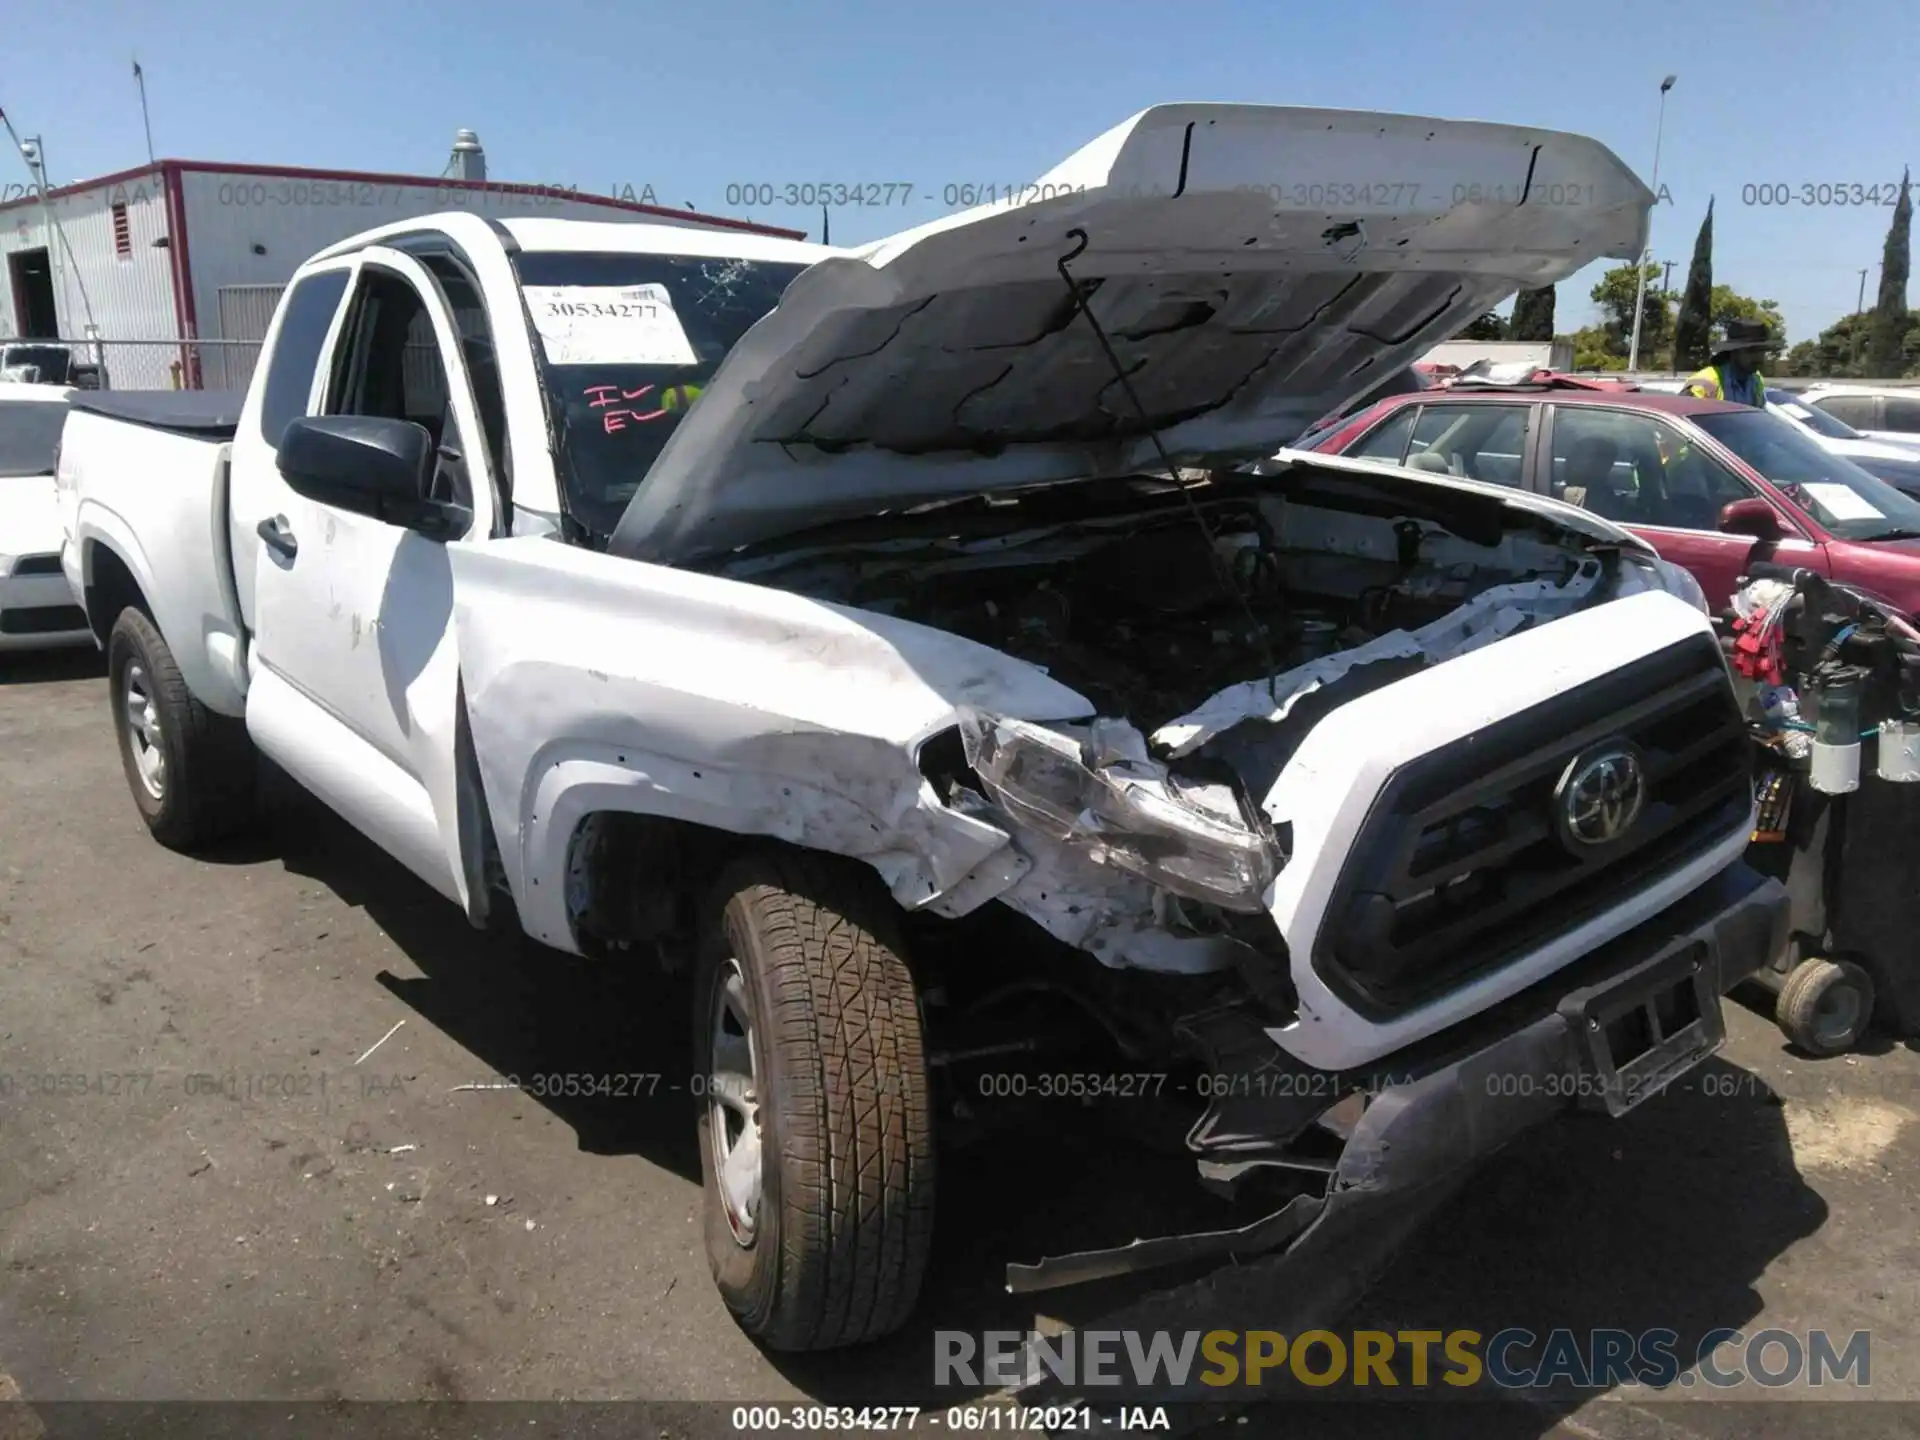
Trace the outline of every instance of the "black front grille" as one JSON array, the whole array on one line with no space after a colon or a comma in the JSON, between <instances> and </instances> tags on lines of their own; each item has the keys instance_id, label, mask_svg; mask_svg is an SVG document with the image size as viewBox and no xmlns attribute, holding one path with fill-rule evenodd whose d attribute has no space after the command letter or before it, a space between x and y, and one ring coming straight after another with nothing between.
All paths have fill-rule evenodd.
<instances>
[{"instance_id":1,"label":"black front grille","mask_svg":"<svg viewBox=\"0 0 1920 1440\"><path fill-rule=\"evenodd\" d=\"M1311 958L1324 981L1357 1008L1377 1016L1416 1004L1479 973L1494 970L1625 899L1632 891L1687 862L1743 824L1751 805L1751 746L1716 643L1704 635L1668 648L1414 760L1390 777L1355 839ZM1619 842L1589 847L1563 840L1555 823L1555 792L1571 761L1598 744L1623 739L1639 750L1648 786L1640 816Z\"/></svg>"},{"instance_id":2,"label":"black front grille","mask_svg":"<svg viewBox=\"0 0 1920 1440\"><path fill-rule=\"evenodd\" d=\"M53 575L62 574L60 557L57 553L24 556L15 560L11 573L15 577Z\"/></svg>"},{"instance_id":3,"label":"black front grille","mask_svg":"<svg viewBox=\"0 0 1920 1440\"><path fill-rule=\"evenodd\" d=\"M18 607L0 611L0 633L15 635L44 634L83 630L88 626L85 611L77 606Z\"/></svg>"}]
</instances>

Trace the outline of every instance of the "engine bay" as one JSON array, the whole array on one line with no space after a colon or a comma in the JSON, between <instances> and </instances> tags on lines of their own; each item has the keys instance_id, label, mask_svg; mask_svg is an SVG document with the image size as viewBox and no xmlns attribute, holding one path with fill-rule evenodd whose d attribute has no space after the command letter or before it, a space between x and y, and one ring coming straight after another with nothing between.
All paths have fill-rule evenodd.
<instances>
[{"instance_id":1,"label":"engine bay","mask_svg":"<svg viewBox=\"0 0 1920 1440\"><path fill-rule=\"evenodd\" d=\"M1186 517L1173 516L1132 534L1116 536L1064 563L952 571L919 581L911 594L875 597L903 614L1034 663L1087 696L1102 714L1127 716L1145 730L1182 713L1221 687L1267 675L1373 638L1383 620L1387 589L1374 590L1367 599L1291 592L1270 538L1253 525L1229 523L1216 529L1214 549L1231 566L1232 590L1224 581L1206 540Z\"/></svg>"},{"instance_id":2,"label":"engine bay","mask_svg":"<svg viewBox=\"0 0 1920 1440\"><path fill-rule=\"evenodd\" d=\"M1492 586L1534 579L1564 580L1586 560L1584 546L1486 518L1500 503L1468 495L1469 521L1455 525L1383 496L1371 478L1319 476L1313 491L1297 486L1209 494L1196 506L1162 503L1141 514L1068 520L1029 529L959 523L946 532L790 554L771 582L822 599L925 623L1033 663L1085 695L1102 715L1123 716L1148 733L1228 687L1264 680L1392 633L1429 624Z\"/></svg>"}]
</instances>

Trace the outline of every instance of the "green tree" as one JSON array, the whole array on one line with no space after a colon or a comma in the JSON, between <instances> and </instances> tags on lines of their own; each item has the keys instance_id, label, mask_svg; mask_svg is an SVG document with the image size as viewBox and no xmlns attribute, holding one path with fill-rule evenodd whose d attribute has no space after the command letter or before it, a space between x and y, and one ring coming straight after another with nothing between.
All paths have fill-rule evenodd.
<instances>
[{"instance_id":1,"label":"green tree","mask_svg":"<svg viewBox=\"0 0 1920 1440\"><path fill-rule=\"evenodd\" d=\"M1635 271L1631 264L1606 271L1590 295L1601 310L1600 322L1554 338L1573 344L1576 368L1582 370L1624 370L1630 345L1630 320L1635 289ZM1724 322L1735 317L1765 322L1777 341L1769 360L1785 348L1786 329L1776 301L1752 299L1726 286L1711 287L1707 309L1710 321ZM1646 292L1642 329L1642 357L1661 354L1674 329L1673 297L1653 287ZM1649 285L1657 281L1659 266L1648 266Z\"/></svg>"},{"instance_id":2,"label":"green tree","mask_svg":"<svg viewBox=\"0 0 1920 1440\"><path fill-rule=\"evenodd\" d=\"M1484 312L1459 333L1457 338L1466 340L1489 341L1498 341L1506 338L1506 324L1496 312Z\"/></svg>"},{"instance_id":3,"label":"green tree","mask_svg":"<svg viewBox=\"0 0 1920 1440\"><path fill-rule=\"evenodd\" d=\"M1839 379L1884 374L1885 378L1920 374L1920 308L1908 311L1901 344L1902 359L1898 369L1886 372L1871 370L1866 348L1868 335L1877 318L1874 311L1858 312L1841 317L1812 340L1796 344L1781 363L1793 367L1779 371L1783 374Z\"/></svg>"},{"instance_id":4,"label":"green tree","mask_svg":"<svg viewBox=\"0 0 1920 1440\"><path fill-rule=\"evenodd\" d=\"M1867 371L1875 377L1892 378L1903 374L1908 363L1904 348L1910 313L1905 299L1910 265L1910 233L1912 213L1912 198L1907 172L1903 171L1902 187L1886 237L1877 302L1867 336Z\"/></svg>"},{"instance_id":5,"label":"green tree","mask_svg":"<svg viewBox=\"0 0 1920 1440\"><path fill-rule=\"evenodd\" d=\"M1674 328L1673 367L1676 372L1688 373L1705 365L1710 357L1713 289L1711 254L1712 247L1713 201L1710 196L1709 206L1697 236L1686 284Z\"/></svg>"},{"instance_id":6,"label":"green tree","mask_svg":"<svg viewBox=\"0 0 1920 1440\"><path fill-rule=\"evenodd\" d=\"M1815 342L1818 348L1817 374L1853 378L1865 374L1865 350L1871 312L1859 310L1842 317L1821 333Z\"/></svg>"},{"instance_id":7,"label":"green tree","mask_svg":"<svg viewBox=\"0 0 1920 1440\"><path fill-rule=\"evenodd\" d=\"M1520 341L1548 341L1554 338L1555 287L1550 285L1533 289L1522 290L1516 298L1508 329L1512 339Z\"/></svg>"},{"instance_id":8,"label":"green tree","mask_svg":"<svg viewBox=\"0 0 1920 1440\"><path fill-rule=\"evenodd\" d=\"M1621 358L1623 368L1630 346L1634 300L1638 284L1637 268L1629 264L1608 269L1590 292L1590 298L1601 307L1607 352ZM1658 286L1660 266L1650 264L1645 267L1647 282L1642 307L1641 345L1643 355L1662 350L1670 332L1673 318L1669 298Z\"/></svg>"},{"instance_id":9,"label":"green tree","mask_svg":"<svg viewBox=\"0 0 1920 1440\"><path fill-rule=\"evenodd\" d=\"M1574 354L1573 364L1576 371L1620 371L1625 369L1626 359L1624 347L1616 348L1618 337L1607 325L1594 325L1582 328L1570 334L1557 335L1554 340L1571 344Z\"/></svg>"},{"instance_id":10,"label":"green tree","mask_svg":"<svg viewBox=\"0 0 1920 1440\"><path fill-rule=\"evenodd\" d=\"M1807 340L1795 344L1773 365L1769 367L1770 372L1785 377L1807 377L1823 375L1825 371L1820 366L1820 346L1818 340Z\"/></svg>"}]
</instances>

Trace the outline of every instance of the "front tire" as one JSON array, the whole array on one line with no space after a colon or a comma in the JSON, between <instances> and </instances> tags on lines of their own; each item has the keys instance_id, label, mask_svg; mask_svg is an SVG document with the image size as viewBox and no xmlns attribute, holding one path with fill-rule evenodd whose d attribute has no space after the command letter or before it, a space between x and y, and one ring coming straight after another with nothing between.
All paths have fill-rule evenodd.
<instances>
[{"instance_id":1,"label":"front tire","mask_svg":"<svg viewBox=\"0 0 1920 1440\"><path fill-rule=\"evenodd\" d=\"M934 1184L931 1101L915 986L904 959L890 900L869 874L827 857L766 849L738 860L722 877L695 976L696 1073L703 1083L698 1125L703 1175L704 1237L715 1282L741 1328L772 1350L819 1350L870 1342L902 1326L916 1303L931 1244Z\"/></svg>"},{"instance_id":2,"label":"front tire","mask_svg":"<svg viewBox=\"0 0 1920 1440\"><path fill-rule=\"evenodd\" d=\"M245 828L254 818L254 752L241 723L209 711L191 694L164 639L145 614L130 606L117 618L108 640L108 674L116 734L127 780L140 814L154 838L171 849L186 851L201 848Z\"/></svg>"}]
</instances>

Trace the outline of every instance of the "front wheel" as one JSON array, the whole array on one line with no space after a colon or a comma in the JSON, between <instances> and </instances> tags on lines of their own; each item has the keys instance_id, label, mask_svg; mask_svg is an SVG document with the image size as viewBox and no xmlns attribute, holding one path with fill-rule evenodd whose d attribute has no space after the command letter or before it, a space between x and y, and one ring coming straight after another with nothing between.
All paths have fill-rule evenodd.
<instances>
[{"instance_id":1,"label":"front wheel","mask_svg":"<svg viewBox=\"0 0 1920 1440\"><path fill-rule=\"evenodd\" d=\"M144 613L130 606L116 620L108 640L108 674L115 729L127 779L139 812L155 840L183 852L200 848L244 828L254 818L254 751L241 723L208 711L188 688L163 637Z\"/></svg>"},{"instance_id":2,"label":"front wheel","mask_svg":"<svg viewBox=\"0 0 1920 1440\"><path fill-rule=\"evenodd\" d=\"M872 1341L903 1325L916 1302L931 1244L934 1184L932 1110L915 986L902 955L890 901L868 873L829 857L770 850L742 858L721 879L695 977L695 1039L705 1243L717 1287L742 1328L773 1350L820 1350Z\"/></svg>"}]
</instances>

